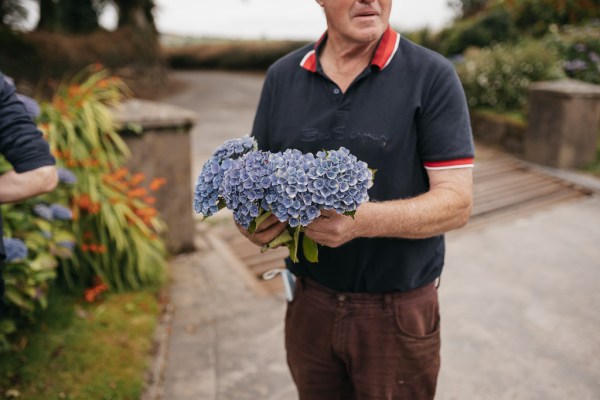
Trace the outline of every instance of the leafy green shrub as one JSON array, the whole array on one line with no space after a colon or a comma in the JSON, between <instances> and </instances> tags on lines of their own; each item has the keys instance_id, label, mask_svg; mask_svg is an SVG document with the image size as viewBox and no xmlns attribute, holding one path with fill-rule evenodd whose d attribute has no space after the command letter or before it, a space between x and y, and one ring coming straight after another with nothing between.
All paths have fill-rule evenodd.
<instances>
[{"instance_id":1,"label":"leafy green shrub","mask_svg":"<svg viewBox=\"0 0 600 400\"><path fill-rule=\"evenodd\" d=\"M510 14L504 9L498 8L486 13L481 14L469 19L459 21L442 31L439 35L440 39L440 43L438 51L446 55L460 54L469 47L484 47L494 43L510 41L514 40L517 36L516 29Z\"/></svg>"},{"instance_id":2,"label":"leafy green shrub","mask_svg":"<svg viewBox=\"0 0 600 400\"><path fill-rule=\"evenodd\" d=\"M511 46L501 44L468 53L463 63L457 65L457 70L462 82L470 106L476 108L489 108L501 111L521 111L527 102L528 94L528 88L531 83L537 81L558 79L564 77L557 52L545 47L543 43L533 41Z\"/></svg>"},{"instance_id":3,"label":"leafy green shrub","mask_svg":"<svg viewBox=\"0 0 600 400\"><path fill-rule=\"evenodd\" d=\"M12 255L4 266L6 313L0 321L0 351L10 348L9 340L22 323L35 321L36 313L46 308L48 291L56 278L61 276L72 289L76 284L121 290L153 285L162 281L166 264L164 244L160 236L165 226L153 205L155 198L151 195L165 183L163 178L154 178L144 188L143 183L146 179L142 174L134 174L122 166L130 152L117 132L110 108L121 101L127 90L121 80L110 76L102 68L94 67L85 70L69 83L60 86L52 101L41 104L40 128L44 133L57 160L61 184L54 192L15 204L5 204L0 207L4 221L4 230ZM0 158L0 173L12 167L4 160Z\"/></svg>"},{"instance_id":4,"label":"leafy green shrub","mask_svg":"<svg viewBox=\"0 0 600 400\"><path fill-rule=\"evenodd\" d=\"M47 308L47 296L52 281L56 278L59 262L67 260L72 257L76 239L72 232L71 213L68 207L72 186L63 180L54 192L16 204L4 204L0 207L3 217L4 240L10 245L6 247L9 255L3 270L6 287L5 297L6 305L6 313L0 321L0 351L5 350L9 347L8 336L15 331L19 320L33 320L36 310ZM0 162L0 171L6 171L12 168L3 158ZM18 252L13 250L11 255L10 247L17 247Z\"/></svg>"},{"instance_id":5,"label":"leafy green shrub","mask_svg":"<svg viewBox=\"0 0 600 400\"><path fill-rule=\"evenodd\" d=\"M598 0L505 0L506 7L510 8L517 26L521 29L532 33L537 36L541 36L547 33L550 26L555 25L579 24L591 20L600 18L600 5Z\"/></svg>"},{"instance_id":6,"label":"leafy green shrub","mask_svg":"<svg viewBox=\"0 0 600 400\"><path fill-rule=\"evenodd\" d=\"M224 42L205 43L198 45L166 49L165 54L170 66L177 69L191 69L195 68L208 69L251 70L265 70L276 60L290 52L306 44L305 42L291 41L228 41Z\"/></svg>"},{"instance_id":7,"label":"leafy green shrub","mask_svg":"<svg viewBox=\"0 0 600 400\"><path fill-rule=\"evenodd\" d=\"M559 52L563 61L563 69L568 77L596 84L600 84L600 23L596 22L580 27L568 26L558 31L553 32L550 36L550 44L554 46Z\"/></svg>"},{"instance_id":8,"label":"leafy green shrub","mask_svg":"<svg viewBox=\"0 0 600 400\"><path fill-rule=\"evenodd\" d=\"M149 188L142 187L145 177L141 174L133 174L122 166L129 155L129 150L118 133L116 125L109 107L119 105L127 91L122 81L108 75L107 71L97 66L85 70L70 82L59 87L52 101L41 105L42 113L39 119L42 129L47 135L52 150L59 164L68 167L77 177L71 201L75 222L73 232L78 239L74 257L62 264L63 275L69 284L81 283L89 284L96 275L111 289L121 290L138 288L159 283L163 278L166 265L164 243L160 236L165 227L156 210L152 205L155 200L151 192L160 188L164 183L161 178L156 178L149 183Z\"/></svg>"}]
</instances>

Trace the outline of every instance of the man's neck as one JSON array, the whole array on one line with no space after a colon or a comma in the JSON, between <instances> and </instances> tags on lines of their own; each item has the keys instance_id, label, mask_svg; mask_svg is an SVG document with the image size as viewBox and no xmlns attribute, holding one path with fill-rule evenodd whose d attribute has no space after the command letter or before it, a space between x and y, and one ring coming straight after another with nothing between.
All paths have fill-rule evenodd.
<instances>
[{"instance_id":1,"label":"man's neck","mask_svg":"<svg viewBox=\"0 0 600 400\"><path fill-rule=\"evenodd\" d=\"M328 35L327 40L319 57L321 65L325 74L337 84L344 93L350 84L370 63L377 45L378 41L372 42L367 44L347 41L337 37Z\"/></svg>"}]
</instances>

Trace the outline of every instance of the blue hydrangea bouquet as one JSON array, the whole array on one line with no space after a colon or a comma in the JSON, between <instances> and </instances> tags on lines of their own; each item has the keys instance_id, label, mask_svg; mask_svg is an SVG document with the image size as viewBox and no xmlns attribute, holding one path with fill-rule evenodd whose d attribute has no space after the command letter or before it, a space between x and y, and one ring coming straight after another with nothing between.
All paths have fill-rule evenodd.
<instances>
[{"instance_id":1,"label":"blue hydrangea bouquet","mask_svg":"<svg viewBox=\"0 0 600 400\"><path fill-rule=\"evenodd\" d=\"M369 199L367 191L372 185L374 171L370 170L365 162L360 161L345 148L304 154L298 150L290 149L283 152L272 153L257 150L257 144L253 138L245 137L227 141L216 149L210 159L205 163L197 180L194 196L194 209L206 218L226 207L233 211L234 221L252 232L271 215L275 215L280 222L287 222L288 227L281 235L265 246L263 250L283 245L289 248L291 261L298 262L297 250L302 230L321 214L321 210L334 210L338 213L353 216L359 205ZM318 262L318 249L316 243L306 236L302 236L303 254L311 262Z\"/></svg>"}]
</instances>

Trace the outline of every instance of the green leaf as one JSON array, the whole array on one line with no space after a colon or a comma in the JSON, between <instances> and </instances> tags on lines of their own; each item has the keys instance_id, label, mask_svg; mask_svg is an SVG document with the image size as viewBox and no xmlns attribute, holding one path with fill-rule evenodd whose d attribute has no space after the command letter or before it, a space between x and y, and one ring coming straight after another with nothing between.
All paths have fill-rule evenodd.
<instances>
[{"instance_id":1,"label":"green leaf","mask_svg":"<svg viewBox=\"0 0 600 400\"><path fill-rule=\"evenodd\" d=\"M356 210L351 210L353 211L347 211L343 213L343 215L348 216L354 219L355 218Z\"/></svg>"},{"instance_id":2,"label":"green leaf","mask_svg":"<svg viewBox=\"0 0 600 400\"><path fill-rule=\"evenodd\" d=\"M40 248L45 248L46 245L48 241L48 239L42 235L39 231L31 231L33 232L29 232L24 235L25 242L27 243L28 247L39 249Z\"/></svg>"},{"instance_id":3,"label":"green leaf","mask_svg":"<svg viewBox=\"0 0 600 400\"><path fill-rule=\"evenodd\" d=\"M309 262L314 263L318 262L318 248L316 242L310 238L305 235L304 234L302 242L302 246L304 255Z\"/></svg>"},{"instance_id":4,"label":"green leaf","mask_svg":"<svg viewBox=\"0 0 600 400\"><path fill-rule=\"evenodd\" d=\"M28 299L14 287L7 287L5 292L5 296L9 303L12 303L23 309L32 312L35 310L34 302Z\"/></svg>"},{"instance_id":5,"label":"green leaf","mask_svg":"<svg viewBox=\"0 0 600 400\"><path fill-rule=\"evenodd\" d=\"M256 224L254 224L254 228L251 232L249 228L249 231L250 233L254 232L268 217L272 215L272 213L271 211L267 211L257 217L253 222Z\"/></svg>"},{"instance_id":6,"label":"green leaf","mask_svg":"<svg viewBox=\"0 0 600 400\"><path fill-rule=\"evenodd\" d=\"M14 321L8 319L4 319L0 321L0 332L4 333L5 334L10 334L15 332L16 330L16 325Z\"/></svg>"},{"instance_id":7,"label":"green leaf","mask_svg":"<svg viewBox=\"0 0 600 400\"><path fill-rule=\"evenodd\" d=\"M288 229L285 229L282 233L270 242L267 245L263 246L265 251L269 249L275 248L284 245L293 241L293 238L290 233Z\"/></svg>"},{"instance_id":8,"label":"green leaf","mask_svg":"<svg viewBox=\"0 0 600 400\"><path fill-rule=\"evenodd\" d=\"M52 226L51 222L41 219L36 219L35 222L39 229L44 232L52 232Z\"/></svg>"},{"instance_id":9,"label":"green leaf","mask_svg":"<svg viewBox=\"0 0 600 400\"><path fill-rule=\"evenodd\" d=\"M301 229L301 226L297 226L299 227L294 228L293 244L293 248L290 248L290 257L293 262L297 263L299 260L298 261L297 251L299 243L299 237Z\"/></svg>"},{"instance_id":10,"label":"green leaf","mask_svg":"<svg viewBox=\"0 0 600 400\"><path fill-rule=\"evenodd\" d=\"M72 232L65 230L59 230L54 233L54 240L57 242L75 242L77 241L75 236Z\"/></svg>"},{"instance_id":11,"label":"green leaf","mask_svg":"<svg viewBox=\"0 0 600 400\"><path fill-rule=\"evenodd\" d=\"M57 261L55 257L48 253L40 253L30 264L31 269L35 271L39 271L49 269L54 269L58 265Z\"/></svg>"}]
</instances>

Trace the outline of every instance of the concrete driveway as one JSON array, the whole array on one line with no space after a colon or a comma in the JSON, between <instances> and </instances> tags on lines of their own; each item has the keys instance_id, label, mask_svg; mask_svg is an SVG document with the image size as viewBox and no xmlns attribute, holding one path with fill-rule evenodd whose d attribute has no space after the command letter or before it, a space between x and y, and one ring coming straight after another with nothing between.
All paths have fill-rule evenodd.
<instances>
[{"instance_id":1,"label":"concrete driveway","mask_svg":"<svg viewBox=\"0 0 600 400\"><path fill-rule=\"evenodd\" d=\"M600 196L594 195L537 212L448 234L447 259L440 290L442 313L442 365L437 400L527 400L600 399L600 229ZM261 298L244 288L223 257L208 246L203 246L197 254L173 262L173 299L175 307L163 398L176 400L197 399L296 399L286 367L281 338L284 305L282 296ZM227 139L249 133L262 82L261 75L218 72L178 72L173 75L176 90L162 100L198 112L199 122L193 130L192 150L195 172L199 170L214 148ZM211 233L210 225L199 231L199 240Z\"/></svg>"}]
</instances>

